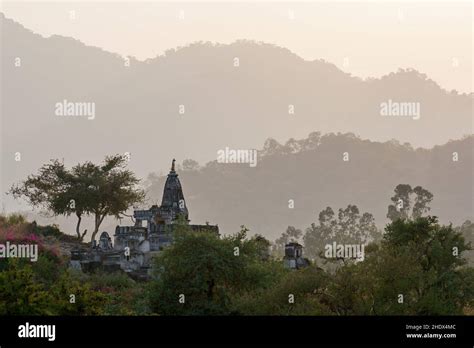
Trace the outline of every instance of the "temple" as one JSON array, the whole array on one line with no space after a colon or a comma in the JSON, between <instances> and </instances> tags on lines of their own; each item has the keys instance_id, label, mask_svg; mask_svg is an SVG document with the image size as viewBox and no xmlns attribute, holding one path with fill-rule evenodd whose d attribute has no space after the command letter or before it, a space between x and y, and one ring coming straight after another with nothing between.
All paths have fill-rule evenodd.
<instances>
[{"instance_id":1,"label":"temple","mask_svg":"<svg viewBox=\"0 0 474 348\"><path fill-rule=\"evenodd\" d=\"M310 263L308 259L303 257L303 247L301 244L294 242L289 243L285 244L285 254L283 259L285 267L292 269L301 269L307 267Z\"/></svg>"},{"instance_id":2,"label":"temple","mask_svg":"<svg viewBox=\"0 0 474 348\"><path fill-rule=\"evenodd\" d=\"M173 233L178 222L186 224L194 231L207 231L219 234L218 225L190 225L189 214L186 204L181 184L175 169L175 162L173 158L171 169L167 177L160 206L154 205L147 210L135 210L133 216L134 224L130 226L116 226L113 244L108 232L102 232L98 244L94 241L90 250L78 249L72 251L71 260L71 266L86 271L101 268L108 270L122 270L129 273L133 277L147 279L150 272L152 258L173 242Z\"/></svg>"}]
</instances>

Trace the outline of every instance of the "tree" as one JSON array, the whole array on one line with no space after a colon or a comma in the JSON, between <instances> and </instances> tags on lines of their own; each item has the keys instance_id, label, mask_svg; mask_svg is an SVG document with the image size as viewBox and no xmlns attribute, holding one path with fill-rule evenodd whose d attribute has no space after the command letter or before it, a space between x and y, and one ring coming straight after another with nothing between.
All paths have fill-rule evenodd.
<instances>
[{"instance_id":1,"label":"tree","mask_svg":"<svg viewBox=\"0 0 474 348\"><path fill-rule=\"evenodd\" d=\"M292 226L288 226L286 233L289 238L289 241L292 242L299 242L300 239L302 235L302 231L300 229L296 229L296 228Z\"/></svg>"},{"instance_id":2,"label":"tree","mask_svg":"<svg viewBox=\"0 0 474 348\"><path fill-rule=\"evenodd\" d=\"M94 229L90 240L94 241L100 226L106 216L111 215L119 218L132 205L144 199L144 191L136 187L139 181L131 171L125 169L127 157L120 155L106 157L103 165L96 165L89 161L75 166L70 171L65 168L64 164L56 160L41 167L37 175L31 175L19 185L13 186L10 191L15 197L25 197L31 205L44 207L55 215L65 215L76 214L78 221L76 227L76 233L79 239L83 238L86 231L81 235L80 226L83 215L94 214Z\"/></svg>"},{"instance_id":3,"label":"tree","mask_svg":"<svg viewBox=\"0 0 474 348\"><path fill-rule=\"evenodd\" d=\"M461 233L468 244L470 248L470 250L466 251L466 257L468 261L469 261L471 265L474 264L474 223L469 220L466 220L462 225L456 228L456 231Z\"/></svg>"},{"instance_id":4,"label":"tree","mask_svg":"<svg viewBox=\"0 0 474 348\"><path fill-rule=\"evenodd\" d=\"M41 284L35 281L32 267L28 264L22 263L18 260L9 260L7 268L0 272L0 315L48 315L55 314L48 308L51 301L50 294L45 290Z\"/></svg>"},{"instance_id":5,"label":"tree","mask_svg":"<svg viewBox=\"0 0 474 348\"><path fill-rule=\"evenodd\" d=\"M298 153L301 149L301 142L294 139L295 138L290 138L285 144L282 149L282 154L286 154L284 155Z\"/></svg>"},{"instance_id":6,"label":"tree","mask_svg":"<svg viewBox=\"0 0 474 348\"><path fill-rule=\"evenodd\" d=\"M306 229L304 237L304 243L307 256L313 258L321 257L325 246L334 242L338 244L367 244L379 240L381 235L375 224L375 220L372 214L366 212L361 215L357 206L353 205L349 205L344 209L340 208L336 217L332 208L328 207L319 213L319 225L312 223L310 227Z\"/></svg>"},{"instance_id":7,"label":"tree","mask_svg":"<svg viewBox=\"0 0 474 348\"><path fill-rule=\"evenodd\" d=\"M106 297L101 293L90 288L90 284L81 282L70 277L69 271L56 262L49 267L49 272L53 271L47 278L53 277L53 280L43 278L43 272L39 272L36 266L15 259L8 261L8 265L0 274L0 315L97 315L102 313L102 309L106 301ZM74 302L70 302L71 294L74 294ZM44 255L40 255L39 261L45 260ZM56 275L54 271L59 269Z\"/></svg>"},{"instance_id":8,"label":"tree","mask_svg":"<svg viewBox=\"0 0 474 348\"><path fill-rule=\"evenodd\" d=\"M265 142L262 150L261 153L262 156L270 156L280 154L282 153L283 146L274 139L272 138L268 138Z\"/></svg>"},{"instance_id":9,"label":"tree","mask_svg":"<svg viewBox=\"0 0 474 348\"><path fill-rule=\"evenodd\" d=\"M199 170L200 167L198 162L194 160L190 159L184 159L182 163L182 169L185 171L195 171Z\"/></svg>"},{"instance_id":10,"label":"tree","mask_svg":"<svg viewBox=\"0 0 474 348\"><path fill-rule=\"evenodd\" d=\"M462 314L463 308L468 305L473 305L474 299L474 270L465 266L467 261L462 257L462 253L469 248L461 234L453 229L451 225L445 226L439 225L436 217L419 217L413 220L396 220L387 226L378 260L374 265L375 274L379 281L378 293L380 298L378 314L406 314L431 315ZM393 300L400 294L404 294L404 301L402 306ZM388 299L383 294L392 294Z\"/></svg>"},{"instance_id":11,"label":"tree","mask_svg":"<svg viewBox=\"0 0 474 348\"><path fill-rule=\"evenodd\" d=\"M108 299L102 292L91 289L91 284L88 282L82 282L72 276L69 270L64 269L56 281L49 290L52 297L50 305L54 312L60 315L101 315ZM74 302L70 302L72 293L74 296Z\"/></svg>"},{"instance_id":12,"label":"tree","mask_svg":"<svg viewBox=\"0 0 474 348\"><path fill-rule=\"evenodd\" d=\"M432 202L433 196L430 192L420 186L416 186L413 190L409 184L398 184L394 190L395 194L390 200L394 203L388 206L388 210L387 217L392 221L399 219L417 218L422 216L430 210L429 204Z\"/></svg>"},{"instance_id":13,"label":"tree","mask_svg":"<svg viewBox=\"0 0 474 348\"><path fill-rule=\"evenodd\" d=\"M420 186L418 186L413 189L413 193L415 194L415 199L412 213L412 217L416 219L417 218L421 217L425 213L429 212L430 210L429 204L430 204L433 198L433 194L426 190Z\"/></svg>"},{"instance_id":14,"label":"tree","mask_svg":"<svg viewBox=\"0 0 474 348\"><path fill-rule=\"evenodd\" d=\"M87 212L87 202L88 198L87 191L87 186L82 185L82 178L67 170L63 164L57 160L52 160L51 163L43 165L39 170L38 175L31 175L24 181L17 185L13 185L9 192L16 198L23 197L34 207L40 207L50 212L54 215L64 215L68 216L75 213L78 219L76 226L76 233L79 240L82 240L86 232L80 234L80 226L83 214Z\"/></svg>"},{"instance_id":15,"label":"tree","mask_svg":"<svg viewBox=\"0 0 474 348\"><path fill-rule=\"evenodd\" d=\"M256 253L260 258L263 261L268 261L270 257L270 253L271 243L268 239L263 236L259 234L254 235L249 241L255 245Z\"/></svg>"},{"instance_id":16,"label":"tree","mask_svg":"<svg viewBox=\"0 0 474 348\"><path fill-rule=\"evenodd\" d=\"M344 315L443 315L463 314L463 310L472 306L474 299L474 269L467 267L461 253L468 247L460 234L450 226L439 226L436 217L422 217L412 220L398 219L387 226L382 242L367 248L365 261L353 264L348 264L338 268L323 288L319 287L316 292L320 302L328 307L333 314Z\"/></svg>"},{"instance_id":17,"label":"tree","mask_svg":"<svg viewBox=\"0 0 474 348\"><path fill-rule=\"evenodd\" d=\"M268 281L274 275L266 271L265 264L261 257L261 251L262 241L258 238L246 239L246 228L234 235L222 238L215 233L202 231L194 232L186 224L178 222L173 232L173 244L165 249L155 258L154 271L154 278L150 283L149 295L151 307L156 313L167 315L195 315L228 314L232 312L231 300L237 293L250 290Z\"/></svg>"},{"instance_id":18,"label":"tree","mask_svg":"<svg viewBox=\"0 0 474 348\"><path fill-rule=\"evenodd\" d=\"M313 132L309 134L307 139L304 139L300 140L301 148L304 151L308 151L315 150L320 144L321 137L321 133L319 132Z\"/></svg>"},{"instance_id":19,"label":"tree","mask_svg":"<svg viewBox=\"0 0 474 348\"><path fill-rule=\"evenodd\" d=\"M145 195L143 190L136 187L140 181L136 178L134 173L125 169L127 161L126 157L122 155L106 156L103 165L96 165L91 162L87 162L80 164L73 168L73 172L77 174L81 179L84 186L88 185L86 191L87 198L86 211L94 216L94 229L91 236L91 241L94 241L100 226L106 216L113 216L120 219L130 206L143 200Z\"/></svg>"},{"instance_id":20,"label":"tree","mask_svg":"<svg viewBox=\"0 0 474 348\"><path fill-rule=\"evenodd\" d=\"M280 315L284 316L293 315L327 315L332 314L327 305L323 303L320 293L328 286L329 280L328 274L313 265L297 271L291 271L287 270L280 272L277 281L270 283L272 286L257 288L239 295L234 302L234 307L237 313L241 315Z\"/></svg>"}]
</instances>

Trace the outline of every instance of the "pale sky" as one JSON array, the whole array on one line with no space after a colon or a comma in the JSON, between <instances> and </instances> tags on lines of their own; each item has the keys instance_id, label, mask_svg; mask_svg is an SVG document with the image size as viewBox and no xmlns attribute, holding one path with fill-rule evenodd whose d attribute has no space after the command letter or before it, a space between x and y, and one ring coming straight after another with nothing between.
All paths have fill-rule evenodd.
<instances>
[{"instance_id":1,"label":"pale sky","mask_svg":"<svg viewBox=\"0 0 474 348\"><path fill-rule=\"evenodd\" d=\"M96 46L124 56L130 55L142 60L160 55L166 50L198 41L208 41L227 44L240 39L262 41L278 45L289 49L306 60L323 59L356 76L365 77L379 77L402 68L414 68L426 74L445 89L468 93L473 91L472 65L473 47L473 3L469 1L457 2L452 1L340 2L271 2L267 1L251 2L202 2L198 1L184 2L108 2L85 1L80 3L69 1L41 2L9 1L3 2L1 11L9 18L46 37L54 34L72 37L81 41L87 45ZM71 19L72 10L75 17Z\"/></svg>"}]
</instances>

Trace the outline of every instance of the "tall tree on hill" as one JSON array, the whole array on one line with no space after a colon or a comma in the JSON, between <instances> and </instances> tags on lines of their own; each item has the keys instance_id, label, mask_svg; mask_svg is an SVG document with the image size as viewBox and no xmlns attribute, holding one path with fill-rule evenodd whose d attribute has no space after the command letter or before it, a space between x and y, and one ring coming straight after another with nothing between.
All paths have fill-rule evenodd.
<instances>
[{"instance_id":1,"label":"tall tree on hill","mask_svg":"<svg viewBox=\"0 0 474 348\"><path fill-rule=\"evenodd\" d=\"M125 169L127 161L126 157L121 155L106 156L103 165L96 165L89 161L78 165L73 168L73 172L80 178L83 186L87 186L87 200L86 211L94 216L94 229L91 236L91 241L94 241L96 236L103 221L106 216L112 216L119 218L134 204L143 200L145 195L142 189L137 187L140 180L136 178L134 173L129 170Z\"/></svg>"},{"instance_id":2,"label":"tall tree on hill","mask_svg":"<svg viewBox=\"0 0 474 348\"><path fill-rule=\"evenodd\" d=\"M41 167L37 175L31 175L24 181L17 185L13 185L9 192L16 198L23 197L34 207L38 207L46 210L54 215L63 215L68 216L72 214L76 215L78 219L76 226L76 233L79 240L82 240L86 232L80 234L80 226L83 214L86 213L86 205L87 195L79 177L75 176L72 172L67 170L62 162L53 159L50 163L46 164Z\"/></svg>"},{"instance_id":3,"label":"tall tree on hill","mask_svg":"<svg viewBox=\"0 0 474 348\"><path fill-rule=\"evenodd\" d=\"M106 157L103 165L96 165L89 161L75 166L70 170L66 169L63 163L56 160L41 167L37 175L31 175L24 181L17 185L12 186L10 192L16 197L24 197L32 206L44 208L55 215L76 215L78 219L76 227L77 236L81 241L86 233L80 233L81 220L84 215L94 215L94 228L90 240L94 241L99 228L105 217L110 215L118 218L132 205L144 199L144 191L136 187L139 181L131 171L125 169L127 157L120 155Z\"/></svg>"},{"instance_id":4,"label":"tall tree on hill","mask_svg":"<svg viewBox=\"0 0 474 348\"><path fill-rule=\"evenodd\" d=\"M394 203L390 205L389 204L387 216L392 222L398 219L408 219L410 218L415 219L421 217L426 212L430 211L429 205L433 198L432 193L420 186L413 188L407 184L398 184L394 190L395 194L390 200Z\"/></svg>"}]
</instances>

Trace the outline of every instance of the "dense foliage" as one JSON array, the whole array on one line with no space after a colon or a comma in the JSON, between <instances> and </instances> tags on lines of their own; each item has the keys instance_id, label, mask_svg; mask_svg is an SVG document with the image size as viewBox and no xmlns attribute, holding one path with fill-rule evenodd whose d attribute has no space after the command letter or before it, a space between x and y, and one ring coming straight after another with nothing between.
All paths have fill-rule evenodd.
<instances>
[{"instance_id":1,"label":"dense foliage","mask_svg":"<svg viewBox=\"0 0 474 348\"><path fill-rule=\"evenodd\" d=\"M153 279L148 282L136 282L123 273L83 273L68 269L67 257L61 256L52 240L58 232L55 227L40 227L26 221L20 216L0 216L0 241L37 243L41 251L37 262L15 259L0 259L0 315L271 315L444 315L471 314L474 307L474 269L468 266L464 257L470 248L464 237L473 225L469 222L458 228L439 225L436 217L431 216L396 220L386 226L383 238L366 249L365 261L342 264L335 269L327 270L314 263L305 269L294 271L284 268L282 261L269 255L269 241L260 236L248 237L246 228L233 235L220 237L210 232L193 232L182 220L175 234L175 242L155 259ZM301 233L290 229L289 235L300 238ZM55 233L43 233L51 230Z\"/></svg>"},{"instance_id":2,"label":"dense foliage","mask_svg":"<svg viewBox=\"0 0 474 348\"><path fill-rule=\"evenodd\" d=\"M468 261L472 258L473 222L467 221L459 227L440 225L436 216L421 216L429 210L427 204L431 199L430 192L399 185L392 201L396 204L402 196L407 200L415 192L414 214L406 210L386 226L384 233L378 231L369 213L360 214L357 206L351 205L335 214L329 207L320 213L318 225L312 224L303 236L302 231L290 226L271 248L271 242L259 235L248 237L248 230L243 225L240 231L232 235L221 236L209 231L193 232L182 218L178 220L174 233L174 243L154 258L153 278L148 283L133 280L123 273L82 273L68 268L68 256L58 249L68 243L81 243L76 239L65 235L55 226L38 226L35 222L29 223L20 215L0 216L0 242L37 244L40 252L37 262L24 259L0 258L0 315L285 315L453 315L472 314L474 306L474 269ZM321 253L322 245L336 239L342 243L366 243L364 260L334 264L330 268ZM308 267L298 270L284 268L282 260L283 247L286 242L304 242L313 261ZM394 208L389 208L389 212L399 212Z\"/></svg>"}]
</instances>

